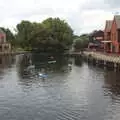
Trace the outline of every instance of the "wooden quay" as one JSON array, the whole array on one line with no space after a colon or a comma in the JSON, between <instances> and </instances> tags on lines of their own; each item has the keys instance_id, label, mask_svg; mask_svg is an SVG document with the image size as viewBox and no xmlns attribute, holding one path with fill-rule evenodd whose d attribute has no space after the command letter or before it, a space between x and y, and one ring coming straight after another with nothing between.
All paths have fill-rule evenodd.
<instances>
[{"instance_id":1,"label":"wooden quay","mask_svg":"<svg viewBox=\"0 0 120 120\"><path fill-rule=\"evenodd\" d=\"M120 55L116 54L106 53L102 52L98 52L90 51L91 52L87 51L84 51L84 56L88 62L88 63L92 63L93 64L102 66L112 68L116 70L120 70Z\"/></svg>"}]
</instances>

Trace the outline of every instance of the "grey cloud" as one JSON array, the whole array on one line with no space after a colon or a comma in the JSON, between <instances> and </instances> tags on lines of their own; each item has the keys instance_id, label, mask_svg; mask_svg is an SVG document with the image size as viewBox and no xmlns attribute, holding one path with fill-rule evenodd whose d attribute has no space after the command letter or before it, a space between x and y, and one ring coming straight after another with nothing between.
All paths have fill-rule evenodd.
<instances>
[{"instance_id":1,"label":"grey cloud","mask_svg":"<svg viewBox=\"0 0 120 120\"><path fill-rule=\"evenodd\" d=\"M52 15L56 12L51 8L39 8L35 9L30 9L26 11L18 13L13 14L11 17L14 17L20 19L24 19L32 16L39 15Z\"/></svg>"},{"instance_id":2,"label":"grey cloud","mask_svg":"<svg viewBox=\"0 0 120 120\"><path fill-rule=\"evenodd\" d=\"M120 0L104 0L104 3L109 5L109 7L113 9L114 8L115 9L116 8L120 8Z\"/></svg>"},{"instance_id":3,"label":"grey cloud","mask_svg":"<svg viewBox=\"0 0 120 120\"><path fill-rule=\"evenodd\" d=\"M108 9L109 7L109 5L108 4L103 1L105 0L91 0L87 1L86 3L84 3L82 7L79 8L82 10L99 10L97 9L102 10L100 9L104 10L102 9Z\"/></svg>"},{"instance_id":4,"label":"grey cloud","mask_svg":"<svg viewBox=\"0 0 120 120\"><path fill-rule=\"evenodd\" d=\"M60 0L56 1L54 0L50 1L44 0L45 1L35 0L28 0L30 1L29 4L27 0L24 2L23 0L19 1L13 0L1 0L2 2L0 5L1 10L0 13L2 17L1 16L0 21L1 23L10 18L12 18L16 20L14 21L19 21L24 19L33 20L42 19L42 15L44 19L44 16L55 17L61 17L67 21L72 27L75 31L75 33L80 34L83 32L93 30L98 25L94 23L94 25L88 26L87 27L83 24L85 20L87 18L88 20L90 16L95 17L96 17L96 13L95 16L94 16L94 14L85 14L89 12L93 13L92 12L94 11L98 13L98 14L102 14L102 12L97 12L99 11L115 13L115 12L119 11L120 0L85 0L87 1L82 3L76 0L71 2L67 0L65 2L63 1L61 2ZM85 16L89 16L87 17L85 18ZM7 21L6 25L8 23ZM46 5L46 9L45 7ZM73 5L73 9L72 7ZM66 6L67 5L69 6Z\"/></svg>"},{"instance_id":5,"label":"grey cloud","mask_svg":"<svg viewBox=\"0 0 120 120\"><path fill-rule=\"evenodd\" d=\"M85 10L99 10L97 9L101 10L112 11L112 10L120 8L120 0L90 0L84 4L80 9Z\"/></svg>"}]
</instances>

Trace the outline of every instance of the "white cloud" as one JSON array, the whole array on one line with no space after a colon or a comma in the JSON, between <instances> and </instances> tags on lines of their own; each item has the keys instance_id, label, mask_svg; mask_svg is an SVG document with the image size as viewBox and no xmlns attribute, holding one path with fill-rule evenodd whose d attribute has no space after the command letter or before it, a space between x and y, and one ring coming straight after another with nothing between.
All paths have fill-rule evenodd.
<instances>
[{"instance_id":1,"label":"white cloud","mask_svg":"<svg viewBox=\"0 0 120 120\"><path fill-rule=\"evenodd\" d=\"M83 12L82 16L84 19L84 21L82 25L84 26L81 28L85 28L86 29L82 31L86 32L90 32L93 28L94 30L97 29L102 29L103 30L105 25L105 21L110 19L110 21L113 17L114 16L110 13L112 12L105 12L102 10L95 10L97 11L92 10L91 11L87 11Z\"/></svg>"},{"instance_id":2,"label":"white cloud","mask_svg":"<svg viewBox=\"0 0 120 120\"><path fill-rule=\"evenodd\" d=\"M9 27L13 29L16 25L18 23L22 20L27 20L40 22L48 17L60 17L61 19L65 19L71 26L77 35L78 34L84 33L86 32L90 32L94 30L95 29L102 29L104 28L105 20L108 19L112 19L114 14L120 10L119 6L118 5L118 1L116 0L117 1L109 0L111 1L105 0L19 0L21 1L15 0L0 0L0 9L1 7L0 15L1 13L0 22L0 26ZM114 6L112 6L113 2L114 2Z\"/></svg>"}]
</instances>

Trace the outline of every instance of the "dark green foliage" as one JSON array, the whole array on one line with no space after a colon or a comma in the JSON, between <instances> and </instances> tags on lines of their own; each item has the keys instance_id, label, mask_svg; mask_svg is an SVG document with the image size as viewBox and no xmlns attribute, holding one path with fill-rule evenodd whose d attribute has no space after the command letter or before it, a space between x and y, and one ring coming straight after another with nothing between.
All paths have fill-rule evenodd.
<instances>
[{"instance_id":1,"label":"dark green foliage","mask_svg":"<svg viewBox=\"0 0 120 120\"><path fill-rule=\"evenodd\" d=\"M40 23L32 23L28 21L23 21L19 24L17 26L17 33L16 38L20 46L25 49L31 49L33 50L46 52L50 51L59 52L63 52L64 50L69 48L72 43L73 36L73 32L71 28L65 21L61 20L58 18L49 18Z\"/></svg>"},{"instance_id":2,"label":"dark green foliage","mask_svg":"<svg viewBox=\"0 0 120 120\"><path fill-rule=\"evenodd\" d=\"M18 44L23 48L27 48L25 47L29 48L31 45L30 44L30 40L29 42L32 33L33 31L33 24L31 22L27 21L22 21L21 23L16 26L17 30L17 33L16 38L18 42Z\"/></svg>"},{"instance_id":3,"label":"dark green foliage","mask_svg":"<svg viewBox=\"0 0 120 120\"><path fill-rule=\"evenodd\" d=\"M22 48L25 50L29 50L41 52L64 52L64 50L67 50L72 47L71 46L73 42L73 32L70 26L63 20L58 19L60 18L49 18L40 23L35 23L28 21L24 21L26 20L21 21L16 27L16 34L13 34L9 29L1 28L6 34L6 37L7 41L11 43L13 47L18 48Z\"/></svg>"},{"instance_id":4,"label":"dark green foliage","mask_svg":"<svg viewBox=\"0 0 120 120\"><path fill-rule=\"evenodd\" d=\"M77 50L85 50L83 49L88 47L89 40L89 36L86 34L84 34L79 37L75 39L74 40L74 49Z\"/></svg>"},{"instance_id":5,"label":"dark green foliage","mask_svg":"<svg viewBox=\"0 0 120 120\"><path fill-rule=\"evenodd\" d=\"M58 41L61 42L62 42L66 45L70 45L72 42L73 32L71 28L64 20L60 20L59 18L53 18L55 19L51 18L46 19L45 22L44 20L42 24L43 24L45 28L46 28L52 33L52 37L53 39Z\"/></svg>"},{"instance_id":6,"label":"dark green foliage","mask_svg":"<svg viewBox=\"0 0 120 120\"><path fill-rule=\"evenodd\" d=\"M1 27L0 28L1 29L6 33L6 38L7 42L11 43L12 46L15 46L16 44L15 38L14 34L9 30L11 29L6 28L8 29Z\"/></svg>"}]
</instances>

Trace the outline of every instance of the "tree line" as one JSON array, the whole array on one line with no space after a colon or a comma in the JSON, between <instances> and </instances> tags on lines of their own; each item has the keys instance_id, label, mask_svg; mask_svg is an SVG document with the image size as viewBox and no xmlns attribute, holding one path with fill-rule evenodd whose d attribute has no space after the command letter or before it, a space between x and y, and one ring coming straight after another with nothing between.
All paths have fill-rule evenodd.
<instances>
[{"instance_id":1,"label":"tree line","mask_svg":"<svg viewBox=\"0 0 120 120\"><path fill-rule=\"evenodd\" d=\"M11 29L0 28L6 33L6 37L7 41L11 43L14 49L15 48L19 48L19 47L25 50L29 50L39 52L64 52L64 50L67 50L72 47L70 46L74 43L75 50L76 49L85 47L85 45L83 45L87 43L87 36L85 35L78 37L80 36L75 37L75 36L73 33L73 31L69 24L63 20L62 20L58 18L49 18L40 23L27 21L25 20L21 21L20 23L16 25L16 33L14 34L9 30ZM82 43L80 42L83 41Z\"/></svg>"},{"instance_id":2,"label":"tree line","mask_svg":"<svg viewBox=\"0 0 120 120\"><path fill-rule=\"evenodd\" d=\"M75 36L73 43L74 50L77 51L82 51L86 48L88 47L89 41L89 34L83 34L79 36Z\"/></svg>"}]
</instances>

